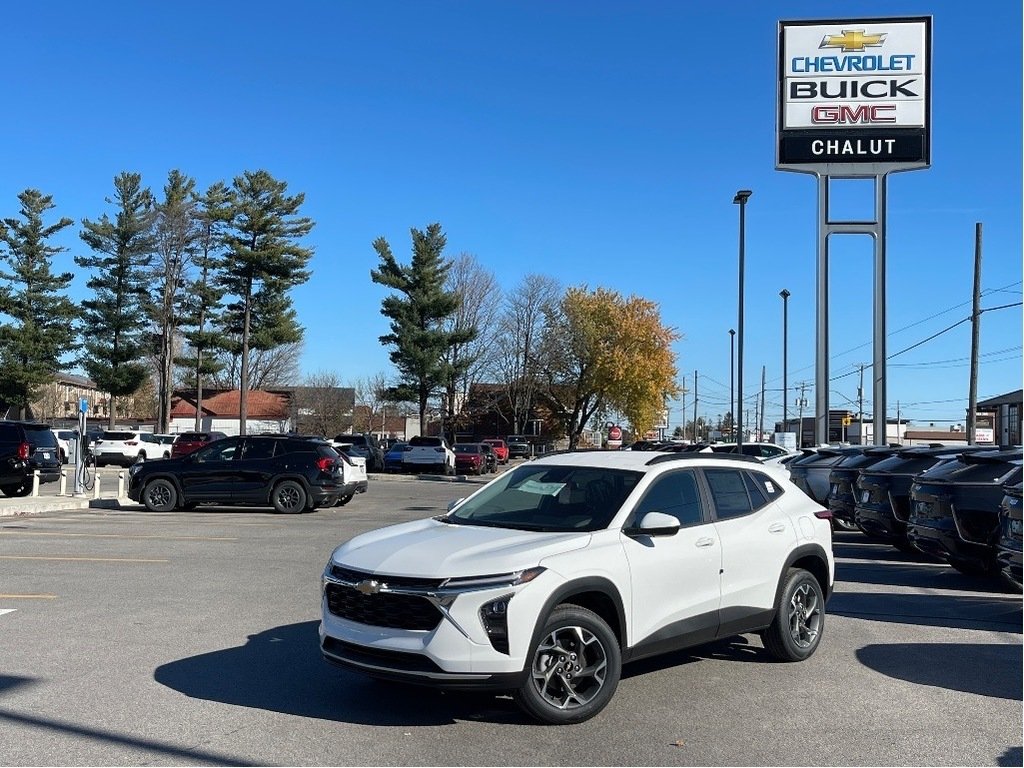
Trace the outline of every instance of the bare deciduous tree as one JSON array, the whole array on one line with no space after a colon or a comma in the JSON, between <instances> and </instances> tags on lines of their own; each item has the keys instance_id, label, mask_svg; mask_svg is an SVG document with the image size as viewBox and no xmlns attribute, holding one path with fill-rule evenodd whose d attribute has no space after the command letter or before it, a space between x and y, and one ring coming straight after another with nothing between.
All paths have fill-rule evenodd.
<instances>
[{"instance_id":1,"label":"bare deciduous tree","mask_svg":"<svg viewBox=\"0 0 1024 768\"><path fill-rule=\"evenodd\" d=\"M460 297L459 307L444 323L445 329L458 338L470 338L469 330L476 333L467 341L454 344L447 348L442 358L446 366L445 397L444 409L449 418L458 417L471 387L491 365L490 354L494 340L496 322L501 306L501 290L493 273L483 267L474 255L463 252L453 261L448 273L445 288Z\"/></svg>"},{"instance_id":2,"label":"bare deciduous tree","mask_svg":"<svg viewBox=\"0 0 1024 768\"><path fill-rule=\"evenodd\" d=\"M297 414L297 429L300 433L322 435L330 438L351 428L353 416L353 404L349 388L343 387L338 374L332 371L319 371L307 376L303 381L303 386L296 389L295 395Z\"/></svg>"},{"instance_id":3,"label":"bare deciduous tree","mask_svg":"<svg viewBox=\"0 0 1024 768\"><path fill-rule=\"evenodd\" d=\"M562 291L560 284L551 277L529 273L505 298L492 341L493 356L491 362L492 375L503 388L514 432L520 434L525 432L537 389L538 356L540 352L546 312L558 304Z\"/></svg>"},{"instance_id":4,"label":"bare deciduous tree","mask_svg":"<svg viewBox=\"0 0 1024 768\"><path fill-rule=\"evenodd\" d=\"M283 345L267 350L250 350L248 364L248 382L251 389L264 389L278 387L292 386L299 377L299 363L304 343L300 341ZM237 389L241 387L241 355L225 352L218 356L218 361L224 365L213 378L213 385L220 388Z\"/></svg>"}]
</instances>

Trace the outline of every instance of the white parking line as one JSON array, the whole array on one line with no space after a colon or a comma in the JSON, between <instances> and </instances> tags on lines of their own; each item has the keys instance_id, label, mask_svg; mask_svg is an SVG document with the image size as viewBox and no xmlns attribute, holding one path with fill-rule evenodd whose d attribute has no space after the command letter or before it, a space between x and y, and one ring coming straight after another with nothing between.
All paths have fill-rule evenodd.
<instances>
[{"instance_id":1,"label":"white parking line","mask_svg":"<svg viewBox=\"0 0 1024 768\"><path fill-rule=\"evenodd\" d=\"M18 609L0 609L0 616L4 615L5 614L11 613L17 610Z\"/></svg>"}]
</instances>

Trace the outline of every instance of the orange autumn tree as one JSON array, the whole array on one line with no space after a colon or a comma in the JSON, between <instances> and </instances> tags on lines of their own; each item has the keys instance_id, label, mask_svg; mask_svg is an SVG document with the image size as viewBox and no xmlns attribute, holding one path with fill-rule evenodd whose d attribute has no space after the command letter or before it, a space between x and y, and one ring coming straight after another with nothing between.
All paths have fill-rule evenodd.
<instances>
[{"instance_id":1,"label":"orange autumn tree","mask_svg":"<svg viewBox=\"0 0 1024 768\"><path fill-rule=\"evenodd\" d=\"M676 365L671 346L680 337L676 330L663 326L657 304L637 296L623 297L617 292L602 288L591 291L584 286L568 289L560 302L548 315L541 360L546 397L563 420L571 449L575 448L584 429L595 414L609 410L618 411L626 417L636 432L640 433L652 427L667 398L678 394Z\"/></svg>"}]
</instances>

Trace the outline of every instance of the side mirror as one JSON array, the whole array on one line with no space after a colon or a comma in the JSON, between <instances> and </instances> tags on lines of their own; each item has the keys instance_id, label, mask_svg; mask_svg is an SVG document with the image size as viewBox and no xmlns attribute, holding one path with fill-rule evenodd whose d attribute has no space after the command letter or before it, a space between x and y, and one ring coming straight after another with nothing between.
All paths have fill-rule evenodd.
<instances>
[{"instance_id":1,"label":"side mirror","mask_svg":"<svg viewBox=\"0 0 1024 768\"><path fill-rule=\"evenodd\" d=\"M447 506L447 511L450 512L457 506L464 501L464 497L460 497L460 498L450 501Z\"/></svg>"},{"instance_id":2,"label":"side mirror","mask_svg":"<svg viewBox=\"0 0 1024 768\"><path fill-rule=\"evenodd\" d=\"M676 534L680 527L678 519L670 515L661 512L653 511L644 515L637 527L625 529L624 534L631 536L645 535L650 536L671 536Z\"/></svg>"}]
</instances>

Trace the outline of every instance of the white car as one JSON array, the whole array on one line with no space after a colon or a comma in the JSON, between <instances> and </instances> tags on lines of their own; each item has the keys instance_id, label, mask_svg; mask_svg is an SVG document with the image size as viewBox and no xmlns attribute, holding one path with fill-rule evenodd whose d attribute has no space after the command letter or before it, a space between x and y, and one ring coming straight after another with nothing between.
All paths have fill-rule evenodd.
<instances>
[{"instance_id":1,"label":"white car","mask_svg":"<svg viewBox=\"0 0 1024 768\"><path fill-rule=\"evenodd\" d=\"M358 493L365 493L368 488L368 482L366 464L366 457L355 455L351 450L351 444L332 441L327 441L338 453L341 459L341 466L343 479L342 483L346 490L338 497L337 506L342 506L348 503Z\"/></svg>"},{"instance_id":2,"label":"white car","mask_svg":"<svg viewBox=\"0 0 1024 768\"><path fill-rule=\"evenodd\" d=\"M409 440L404 450L402 463L404 471L431 470L438 474L454 474L455 466L455 454L445 438L439 437L415 436Z\"/></svg>"},{"instance_id":3,"label":"white car","mask_svg":"<svg viewBox=\"0 0 1024 768\"><path fill-rule=\"evenodd\" d=\"M110 463L129 465L139 461L156 458L163 458L165 448L153 434L134 430L110 430L102 433L96 440L92 450L97 467Z\"/></svg>"},{"instance_id":4,"label":"white car","mask_svg":"<svg viewBox=\"0 0 1024 768\"><path fill-rule=\"evenodd\" d=\"M612 698L624 662L747 632L760 632L768 656L793 662L809 657L821 642L834 573L829 513L794 486L784 472L749 457L694 453L568 452L540 458L508 471L439 516L364 533L336 548L322 575L320 642L325 660L378 677L443 687L509 690L525 712L546 723L576 723L595 716Z\"/></svg>"},{"instance_id":5,"label":"white car","mask_svg":"<svg viewBox=\"0 0 1024 768\"><path fill-rule=\"evenodd\" d=\"M57 442L59 453L59 459L62 465L66 463L70 454L70 444L72 440L77 440L78 434L76 430L51 429Z\"/></svg>"}]
</instances>

